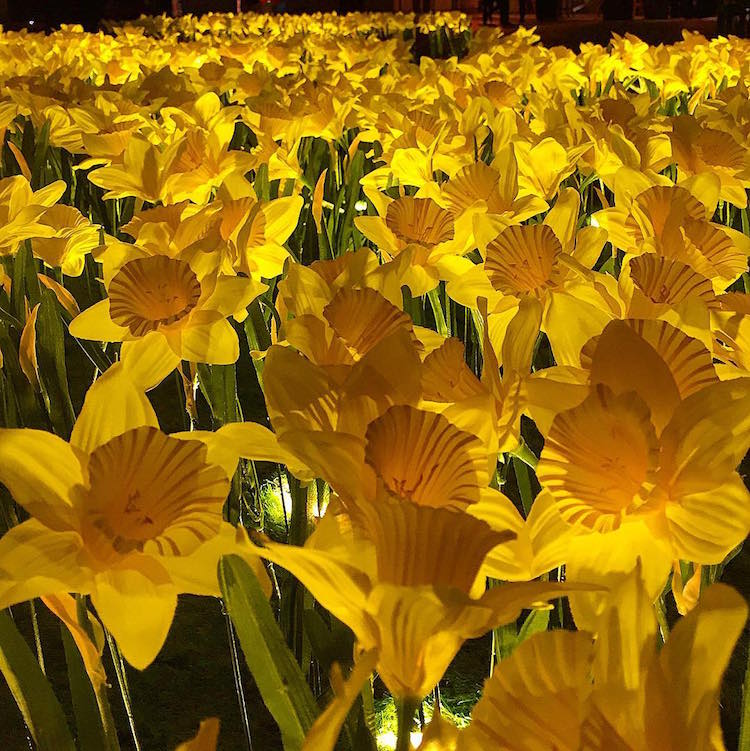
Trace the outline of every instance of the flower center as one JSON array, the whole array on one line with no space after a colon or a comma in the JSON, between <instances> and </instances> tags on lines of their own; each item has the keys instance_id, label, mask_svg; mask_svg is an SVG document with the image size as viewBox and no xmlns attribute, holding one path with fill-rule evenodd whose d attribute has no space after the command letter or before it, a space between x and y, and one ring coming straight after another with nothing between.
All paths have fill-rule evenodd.
<instances>
[{"instance_id":1,"label":"flower center","mask_svg":"<svg viewBox=\"0 0 750 751\"><path fill-rule=\"evenodd\" d=\"M645 295L654 303L676 305L688 298L699 298L709 302L714 296L710 280L694 271L691 267L678 261L653 254L645 254L633 259L630 265L631 277Z\"/></svg>"},{"instance_id":2,"label":"flower center","mask_svg":"<svg viewBox=\"0 0 750 751\"><path fill-rule=\"evenodd\" d=\"M388 207L386 215L386 225L400 240L407 244L416 244L430 248L453 239L454 235L453 217L451 213L441 208L431 199L421 199L410 197L402 197L392 202Z\"/></svg>"},{"instance_id":3,"label":"flower center","mask_svg":"<svg viewBox=\"0 0 750 751\"><path fill-rule=\"evenodd\" d=\"M201 296L201 286L195 274L187 263L164 256L152 256L131 261L125 264L113 278L109 286L110 314L114 322L129 329L134 336L144 336L151 331L174 324L184 319L196 306Z\"/></svg>"},{"instance_id":4,"label":"flower center","mask_svg":"<svg viewBox=\"0 0 750 751\"><path fill-rule=\"evenodd\" d=\"M659 448L647 405L632 391L616 397L607 387L598 386L580 406L559 414L554 420L538 466L538 478L543 487L551 491L565 520L600 531L608 531L618 527L625 516L632 513L646 501L657 468Z\"/></svg>"},{"instance_id":5,"label":"flower center","mask_svg":"<svg viewBox=\"0 0 750 751\"><path fill-rule=\"evenodd\" d=\"M186 555L215 534L221 521L221 509L228 493L229 481L221 468L205 463L206 448L200 441L173 439L155 428L140 427L118 436L96 449L88 458L89 486L84 503L84 538L89 549L99 560L106 560L135 551L142 551L148 546L150 551L162 555Z\"/></svg>"},{"instance_id":6,"label":"flower center","mask_svg":"<svg viewBox=\"0 0 750 751\"><path fill-rule=\"evenodd\" d=\"M487 246L487 254L485 269L493 287L504 294L513 295L532 294L540 297L546 288L553 286L557 259L562 251L561 244L551 229L544 225L510 226Z\"/></svg>"},{"instance_id":7,"label":"flower center","mask_svg":"<svg viewBox=\"0 0 750 751\"><path fill-rule=\"evenodd\" d=\"M369 425L366 435L365 459L390 492L397 496L425 506L463 508L479 500L480 488L488 484L486 455L480 441L472 435L457 428L441 415L406 406L395 406Z\"/></svg>"}]
</instances>

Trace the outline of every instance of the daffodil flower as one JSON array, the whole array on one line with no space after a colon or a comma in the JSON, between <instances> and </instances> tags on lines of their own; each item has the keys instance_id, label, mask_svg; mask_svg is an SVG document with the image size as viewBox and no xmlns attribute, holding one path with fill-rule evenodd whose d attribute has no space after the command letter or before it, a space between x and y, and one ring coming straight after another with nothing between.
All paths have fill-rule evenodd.
<instances>
[{"instance_id":1,"label":"daffodil flower","mask_svg":"<svg viewBox=\"0 0 750 751\"><path fill-rule=\"evenodd\" d=\"M160 431L155 414L144 394L133 387L117 365L91 386L69 442L51 433L29 429L0 429L0 480L32 517L9 530L0 540L0 608L29 599L70 592L89 595L101 620L117 641L127 661L142 670L156 658L170 628L179 592L220 596L215 567L223 554L245 550L241 544L246 533L222 521L222 510L230 488L229 467L213 460L206 442L190 437L172 437Z\"/></svg>"},{"instance_id":2,"label":"daffodil flower","mask_svg":"<svg viewBox=\"0 0 750 751\"><path fill-rule=\"evenodd\" d=\"M566 189L561 192L555 205L542 224L511 226L503 229L496 238L487 242L484 263L474 265L468 258L448 269L447 293L461 304L477 309L480 297L488 300L490 339L496 352L501 354L508 325L520 309L532 319L541 315L541 330L548 335L557 364L577 364L579 352L587 340L601 331L609 320L620 315L621 307L613 278L591 271L606 240L606 233L595 227L587 227L575 232L581 198L573 189Z\"/></svg>"},{"instance_id":3,"label":"daffodil flower","mask_svg":"<svg viewBox=\"0 0 750 751\"><path fill-rule=\"evenodd\" d=\"M151 372L143 382L155 386L183 360L216 364L233 364L239 356L239 345L236 333L226 318L230 316L244 317L247 305L265 289L265 285L246 277L205 274L195 270L188 261L163 255L153 255L138 246L114 242L104 248L99 257L104 266L104 280L109 296L80 313L70 324L71 334L80 338L102 341L122 342L122 360L148 360Z\"/></svg>"},{"instance_id":4,"label":"daffodil flower","mask_svg":"<svg viewBox=\"0 0 750 751\"><path fill-rule=\"evenodd\" d=\"M53 237L56 233L54 227L41 221L40 218L48 208L57 202L65 191L65 182L58 180L37 191L33 191L27 179L21 175L0 179L0 256L15 254L21 241L29 239Z\"/></svg>"},{"instance_id":5,"label":"daffodil flower","mask_svg":"<svg viewBox=\"0 0 750 751\"><path fill-rule=\"evenodd\" d=\"M608 596L608 604L593 627L594 633L555 630L534 635L519 646L508 659L499 663L472 712L471 724L466 729L441 733L455 745L437 746L437 751L474 751L497 747L523 751L546 748L574 751L582 749L621 749L625 751L723 749L718 709L722 675L747 618L747 605L735 591L723 584L710 586L695 609L676 624L660 652L657 646L657 623L637 566Z\"/></svg>"},{"instance_id":6,"label":"daffodil flower","mask_svg":"<svg viewBox=\"0 0 750 751\"><path fill-rule=\"evenodd\" d=\"M564 520L575 526L581 536L571 539L566 558L569 577L600 581L630 569L639 555L643 560L644 578L654 598L661 590L673 560L687 560L702 564L719 563L750 532L750 497L736 469L750 443L750 379L719 380L710 354L703 345L663 321L612 322L598 339L590 355L589 384L580 403L557 414L545 429L545 444L536 472L541 485L549 492Z\"/></svg>"},{"instance_id":7,"label":"daffodil flower","mask_svg":"<svg viewBox=\"0 0 750 751\"><path fill-rule=\"evenodd\" d=\"M513 532L494 532L488 525L462 512L424 506L401 500L363 507L351 518L338 512L331 506L317 529L303 548L262 541L251 550L291 571L329 611L352 628L363 656L361 668L355 667L353 679L362 684L374 666L393 696L419 700L434 687L465 640L478 636L493 627L516 618L522 609L563 594L567 585L547 582L515 583L484 591L484 577L480 572L484 558L491 549L513 538ZM310 731L305 747L321 751L332 749L348 708L358 693L357 685L353 690L342 691L330 710Z\"/></svg>"}]
</instances>

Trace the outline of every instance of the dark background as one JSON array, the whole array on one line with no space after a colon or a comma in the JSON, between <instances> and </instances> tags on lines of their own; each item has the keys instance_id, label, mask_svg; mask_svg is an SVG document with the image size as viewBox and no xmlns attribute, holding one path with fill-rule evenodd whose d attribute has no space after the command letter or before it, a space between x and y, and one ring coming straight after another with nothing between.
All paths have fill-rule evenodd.
<instances>
[{"instance_id":1,"label":"dark background","mask_svg":"<svg viewBox=\"0 0 750 751\"><path fill-rule=\"evenodd\" d=\"M63 23L74 23L83 24L87 30L96 30L101 19L125 20L136 18L141 14L156 15L163 13L169 14L171 9L171 0L0 0L0 22L7 28L27 27L35 30L59 26ZM210 11L234 11L236 7L236 0L182 0L184 12L202 13ZM260 6L258 0L243 0L243 10L252 10ZM29 27L29 20L34 20L34 24Z\"/></svg>"}]
</instances>

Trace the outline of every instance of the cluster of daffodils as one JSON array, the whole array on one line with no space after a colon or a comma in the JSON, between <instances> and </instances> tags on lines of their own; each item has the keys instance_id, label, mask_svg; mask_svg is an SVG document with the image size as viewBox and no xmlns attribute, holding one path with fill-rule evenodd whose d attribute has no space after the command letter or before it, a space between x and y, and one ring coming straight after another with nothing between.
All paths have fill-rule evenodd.
<instances>
[{"instance_id":1,"label":"cluster of daffodils","mask_svg":"<svg viewBox=\"0 0 750 751\"><path fill-rule=\"evenodd\" d=\"M181 593L225 599L251 669L271 671L255 677L289 751L374 747L366 709L376 674L400 709L398 751L408 751L414 715L469 638L512 633L465 728L434 713L419 742L421 751L566 751L723 749L718 700L723 674L748 613L742 597L719 579L750 531L750 496L740 466L750 446L750 54L750 41L687 34L676 45L651 47L630 35L574 52L540 46L534 32L483 30L470 39L462 15L242 15L144 19L96 35L68 26L50 35L0 34L0 609L39 599L67 625L80 652L108 750L116 749L103 647L143 670L160 654ZM352 653L325 678L301 617L304 598L327 631L351 633ZM293 497L284 540L266 528L258 493L263 472L285 477ZM0 661L33 739L42 750L55 713L26 697L15 663ZM225 561L241 561L253 580L241 596L261 612L259 631L247 631ZM182 751L215 749L220 727L210 719ZM270 601L281 604L283 634L270 634ZM421 34L438 57L414 54ZM319 690L307 711L308 682Z\"/></svg>"}]
</instances>

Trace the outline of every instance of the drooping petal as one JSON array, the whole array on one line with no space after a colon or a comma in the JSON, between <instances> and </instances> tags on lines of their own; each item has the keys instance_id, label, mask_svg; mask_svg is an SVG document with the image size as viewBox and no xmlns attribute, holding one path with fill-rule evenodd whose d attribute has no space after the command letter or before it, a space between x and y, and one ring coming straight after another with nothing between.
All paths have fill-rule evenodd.
<instances>
[{"instance_id":1,"label":"drooping petal","mask_svg":"<svg viewBox=\"0 0 750 751\"><path fill-rule=\"evenodd\" d=\"M219 276L210 296L201 304L204 309L215 311L225 317L236 315L245 310L251 302L268 288L266 284L252 278L239 276Z\"/></svg>"},{"instance_id":2,"label":"drooping petal","mask_svg":"<svg viewBox=\"0 0 750 751\"><path fill-rule=\"evenodd\" d=\"M0 429L0 482L4 484L16 502L51 529L64 530L73 528L71 493L74 487L84 483L83 472L78 458L68 443L52 433L29 429Z\"/></svg>"},{"instance_id":3,"label":"drooping petal","mask_svg":"<svg viewBox=\"0 0 750 751\"><path fill-rule=\"evenodd\" d=\"M280 544L264 541L263 547L249 542L249 552L276 563L291 572L312 594L325 607L334 615L349 626L358 635L367 631L367 624L364 612L366 598L370 588L369 578L359 567L355 561L349 562L343 561L333 552L308 546L302 547ZM367 565L365 545L362 549L362 565Z\"/></svg>"},{"instance_id":4,"label":"drooping petal","mask_svg":"<svg viewBox=\"0 0 750 751\"><path fill-rule=\"evenodd\" d=\"M653 605L653 598L641 573L641 561L639 557L631 571L619 578L605 597L606 605L596 625L598 637L593 670L594 681L603 686L608 684L630 691L636 691L642 687L648 669L656 654L656 635L657 625Z\"/></svg>"},{"instance_id":5,"label":"drooping petal","mask_svg":"<svg viewBox=\"0 0 750 751\"><path fill-rule=\"evenodd\" d=\"M128 376L136 387L147 391L155 387L179 366L180 358L170 347L165 336L161 332L151 331L144 337L131 341L123 342L121 349L121 361Z\"/></svg>"},{"instance_id":6,"label":"drooping petal","mask_svg":"<svg viewBox=\"0 0 750 751\"><path fill-rule=\"evenodd\" d=\"M85 453L90 453L114 437L133 429L143 426L158 428L157 417L148 399L143 391L133 385L126 367L122 364L116 364L104 373L88 390L83 407L75 424L71 436L71 444Z\"/></svg>"},{"instance_id":7,"label":"drooping petal","mask_svg":"<svg viewBox=\"0 0 750 751\"><path fill-rule=\"evenodd\" d=\"M93 641L88 630L80 623L75 599L66 593L49 594L42 598L45 605L67 626L80 653L86 670L95 692L99 692L106 684L107 680L106 672L101 660L105 637L100 623L86 611L84 616L88 621L87 625L94 637Z\"/></svg>"},{"instance_id":8,"label":"drooping petal","mask_svg":"<svg viewBox=\"0 0 750 751\"><path fill-rule=\"evenodd\" d=\"M163 645L172 622L177 600L177 595L167 572L154 559L143 556L130 556L126 567L108 569L97 574L91 595L92 601L104 625L114 637L125 659L135 668L143 670L154 660Z\"/></svg>"},{"instance_id":9,"label":"drooping petal","mask_svg":"<svg viewBox=\"0 0 750 751\"><path fill-rule=\"evenodd\" d=\"M29 519L6 532L0 540L0 608L5 608L17 603L45 595L74 591L83 594L90 592L93 582L92 572L80 560L82 542L79 533L71 531L53 531L36 519Z\"/></svg>"},{"instance_id":10,"label":"drooping petal","mask_svg":"<svg viewBox=\"0 0 750 751\"><path fill-rule=\"evenodd\" d=\"M509 324L503 341L502 352L503 378L505 379L509 371L525 376L530 372L534 348L540 330L542 318L542 305L537 299L531 296L527 296L521 299L517 312Z\"/></svg>"},{"instance_id":11,"label":"drooping petal","mask_svg":"<svg viewBox=\"0 0 750 751\"><path fill-rule=\"evenodd\" d=\"M128 329L113 322L110 313L110 304L109 299L105 299L84 310L71 321L69 328L71 335L79 338L105 342L114 341L123 341L128 335Z\"/></svg>"},{"instance_id":12,"label":"drooping petal","mask_svg":"<svg viewBox=\"0 0 750 751\"><path fill-rule=\"evenodd\" d=\"M218 533L188 555L162 557L160 561L169 575L175 590L180 593L219 597L221 592L217 577L217 568L219 560L226 555L239 555L252 567L264 592L270 597L271 591L271 583L261 560L255 555L248 552L247 532L241 527L235 527L222 521Z\"/></svg>"},{"instance_id":13,"label":"drooping petal","mask_svg":"<svg viewBox=\"0 0 750 751\"><path fill-rule=\"evenodd\" d=\"M239 344L236 332L227 320L222 318L217 320L192 324L175 333L170 333L168 338L170 345L182 360L219 365L233 365L239 357Z\"/></svg>"},{"instance_id":14,"label":"drooping petal","mask_svg":"<svg viewBox=\"0 0 750 751\"><path fill-rule=\"evenodd\" d=\"M581 581L598 583L607 588L616 587L620 581L637 567L640 558L640 574L650 602L654 602L664 588L674 555L670 546L665 540L658 538L644 522L639 521L628 523L611 532L586 534L574 537L569 542L566 561L567 580L572 582ZM597 592L575 592L570 595L569 602L577 627L594 632L597 628L598 618L607 604L607 596Z\"/></svg>"}]
</instances>

